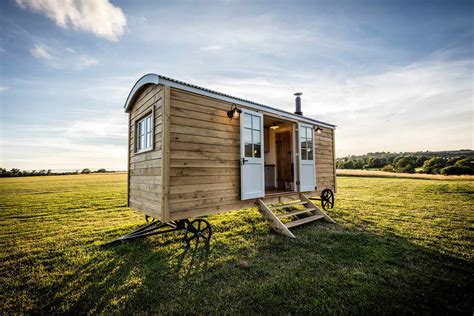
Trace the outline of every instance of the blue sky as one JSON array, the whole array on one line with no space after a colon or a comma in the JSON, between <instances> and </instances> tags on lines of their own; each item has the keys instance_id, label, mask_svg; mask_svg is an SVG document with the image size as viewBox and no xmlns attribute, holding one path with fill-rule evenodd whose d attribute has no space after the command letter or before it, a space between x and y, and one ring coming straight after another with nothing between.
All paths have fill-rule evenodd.
<instances>
[{"instance_id":1,"label":"blue sky","mask_svg":"<svg viewBox=\"0 0 474 316\"><path fill-rule=\"evenodd\" d=\"M36 169L97 168L126 169L127 118L122 107L130 89L142 74L153 72L288 110L294 111L294 92L302 90L303 114L338 125L336 147L338 156L376 151L448 150L473 147L473 63L473 1L149 1L63 0L12 0L0 2L0 105L1 141L0 166L9 168Z\"/></svg>"}]
</instances>

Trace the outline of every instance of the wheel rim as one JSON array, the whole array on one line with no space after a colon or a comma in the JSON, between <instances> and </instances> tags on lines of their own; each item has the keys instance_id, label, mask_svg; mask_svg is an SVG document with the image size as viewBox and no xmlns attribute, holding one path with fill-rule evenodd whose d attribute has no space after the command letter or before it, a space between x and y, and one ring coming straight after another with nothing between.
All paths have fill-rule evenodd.
<instances>
[{"instance_id":1,"label":"wheel rim","mask_svg":"<svg viewBox=\"0 0 474 316\"><path fill-rule=\"evenodd\" d=\"M212 234L212 230L210 224L206 220L202 219L195 219L189 223L186 229L184 239L188 245L195 242L197 244L202 240L208 243L210 239Z\"/></svg>"},{"instance_id":2,"label":"wheel rim","mask_svg":"<svg viewBox=\"0 0 474 316\"><path fill-rule=\"evenodd\" d=\"M331 190L327 189L324 189L321 195L321 203L324 210L331 209L334 207L334 196Z\"/></svg>"}]
</instances>

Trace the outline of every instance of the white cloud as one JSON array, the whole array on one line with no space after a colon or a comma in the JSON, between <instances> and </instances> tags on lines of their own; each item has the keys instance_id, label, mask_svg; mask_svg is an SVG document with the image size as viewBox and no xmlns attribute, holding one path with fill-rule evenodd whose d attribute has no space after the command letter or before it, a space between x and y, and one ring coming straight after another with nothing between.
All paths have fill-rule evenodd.
<instances>
[{"instance_id":1,"label":"white cloud","mask_svg":"<svg viewBox=\"0 0 474 316\"><path fill-rule=\"evenodd\" d=\"M39 43L29 50L32 56L41 60L50 66L57 69L70 70L80 71L96 65L100 62L97 59L83 54L78 54L75 50L71 48L59 49L55 49L48 47L42 43Z\"/></svg>"},{"instance_id":2,"label":"white cloud","mask_svg":"<svg viewBox=\"0 0 474 316\"><path fill-rule=\"evenodd\" d=\"M117 112L110 113L103 119L95 118L91 118L87 120L82 119L74 121L63 128L64 136L74 139L109 138L109 139L116 138L126 139L127 131L127 127L126 122L124 125L125 115L120 111L115 111Z\"/></svg>"},{"instance_id":3,"label":"white cloud","mask_svg":"<svg viewBox=\"0 0 474 316\"><path fill-rule=\"evenodd\" d=\"M24 132L28 133L28 137L1 137L0 142L0 148L9 148L8 152L3 150L4 157L0 157L0 165L7 168L36 169L48 169L89 168L126 169L127 133L127 116L120 111L111 112L94 112L91 116L102 117L106 119L94 119L84 115L70 122L58 122L54 125L36 125L24 127Z\"/></svg>"},{"instance_id":4,"label":"white cloud","mask_svg":"<svg viewBox=\"0 0 474 316\"><path fill-rule=\"evenodd\" d=\"M36 58L44 60L51 60L53 59L52 55L48 52L48 49L44 46L40 44L37 44L31 49L30 50L31 55Z\"/></svg>"},{"instance_id":5,"label":"white cloud","mask_svg":"<svg viewBox=\"0 0 474 316\"><path fill-rule=\"evenodd\" d=\"M474 61L469 59L461 60L453 60L446 56L437 56L404 66L396 67L372 75L350 76L342 76L323 74L299 73L283 74L278 72L232 78L225 76L198 77L186 79L199 85L280 108L290 112L294 112L294 99L292 92L303 91L303 111L305 115L338 125L337 132L337 154L341 156L376 151L447 150L473 147L474 127L474 116L472 76Z\"/></svg>"},{"instance_id":6,"label":"white cloud","mask_svg":"<svg viewBox=\"0 0 474 316\"><path fill-rule=\"evenodd\" d=\"M80 56L78 62L76 65L76 69L81 70L98 64L99 63L97 59L91 57L85 56Z\"/></svg>"},{"instance_id":7,"label":"white cloud","mask_svg":"<svg viewBox=\"0 0 474 316\"><path fill-rule=\"evenodd\" d=\"M201 47L200 49L201 51L210 52L217 52L222 51L225 47L222 45L208 45L210 46Z\"/></svg>"},{"instance_id":8,"label":"white cloud","mask_svg":"<svg viewBox=\"0 0 474 316\"><path fill-rule=\"evenodd\" d=\"M9 87L5 86L0 86L0 92L1 92L5 91L9 89Z\"/></svg>"},{"instance_id":9,"label":"white cloud","mask_svg":"<svg viewBox=\"0 0 474 316\"><path fill-rule=\"evenodd\" d=\"M27 8L43 14L53 21L59 26L66 29L70 27L75 30L79 30L93 33L97 36L112 41L118 41L123 34L126 23L126 17L120 8L113 5L107 0L16 0L16 4L25 9Z\"/></svg>"}]
</instances>

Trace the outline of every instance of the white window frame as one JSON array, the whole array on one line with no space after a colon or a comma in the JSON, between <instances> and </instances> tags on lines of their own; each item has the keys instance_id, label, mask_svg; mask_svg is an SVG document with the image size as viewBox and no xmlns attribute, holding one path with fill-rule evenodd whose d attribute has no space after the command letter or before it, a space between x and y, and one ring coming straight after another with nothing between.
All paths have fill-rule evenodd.
<instances>
[{"instance_id":1,"label":"white window frame","mask_svg":"<svg viewBox=\"0 0 474 316\"><path fill-rule=\"evenodd\" d=\"M299 123L298 126L299 150L299 192L308 192L316 190L316 170L315 143L314 144L315 138L313 126L301 123ZM310 138L312 141L311 147L312 155L312 159L308 159L308 151L303 152L302 147L302 140L307 143ZM309 131L311 138L307 136Z\"/></svg>"},{"instance_id":2,"label":"white window frame","mask_svg":"<svg viewBox=\"0 0 474 316\"><path fill-rule=\"evenodd\" d=\"M310 126L301 125L300 133L300 145L301 144L305 143L305 149L304 153L302 148L300 148L301 156L301 160L310 161L314 160L314 135L313 128ZM312 142L310 146L308 146L308 142ZM309 159L310 157L309 156L311 152L311 159ZM304 133L305 134L301 133L304 129ZM303 137L301 134L305 135ZM304 139L304 141L301 140Z\"/></svg>"},{"instance_id":3,"label":"white window frame","mask_svg":"<svg viewBox=\"0 0 474 316\"><path fill-rule=\"evenodd\" d=\"M153 111L135 121L135 153L140 153L147 152L153 150L154 144L154 128Z\"/></svg>"}]
</instances>

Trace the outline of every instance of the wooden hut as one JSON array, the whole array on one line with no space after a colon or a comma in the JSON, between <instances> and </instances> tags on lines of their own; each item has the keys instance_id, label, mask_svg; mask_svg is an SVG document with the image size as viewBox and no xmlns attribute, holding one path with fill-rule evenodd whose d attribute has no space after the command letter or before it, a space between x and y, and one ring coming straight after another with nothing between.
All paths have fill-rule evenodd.
<instances>
[{"instance_id":1,"label":"wooden hut","mask_svg":"<svg viewBox=\"0 0 474 316\"><path fill-rule=\"evenodd\" d=\"M128 161L128 203L130 207L162 222L172 221L250 207L256 204L275 230L288 236L295 237L288 228L318 219L333 220L313 203L313 198L320 198L323 192L323 199L330 208L332 194L336 189L334 135L335 126L302 115L300 106L300 94L296 94L297 112L293 113L186 83L156 74L148 74L139 79L130 92L124 107L129 116ZM305 208L287 213L281 213L282 208L301 204ZM297 219L291 222L281 221L284 217ZM302 218L296 216L304 213L310 215Z\"/></svg>"}]
</instances>

